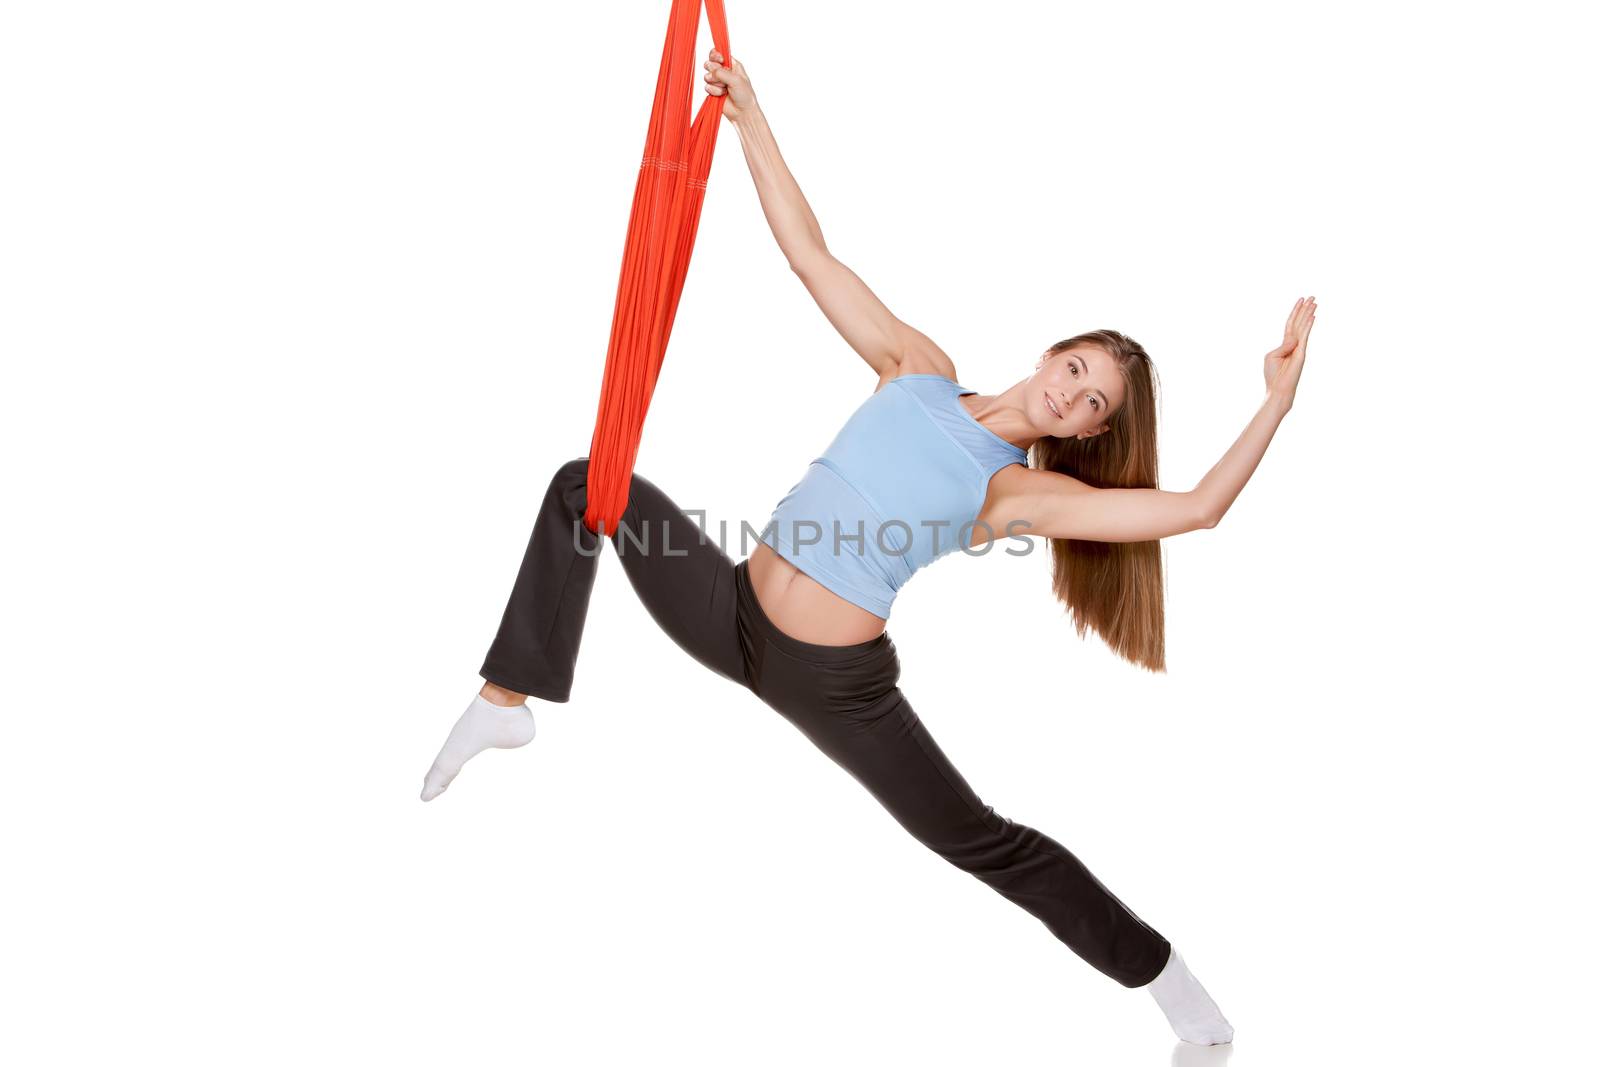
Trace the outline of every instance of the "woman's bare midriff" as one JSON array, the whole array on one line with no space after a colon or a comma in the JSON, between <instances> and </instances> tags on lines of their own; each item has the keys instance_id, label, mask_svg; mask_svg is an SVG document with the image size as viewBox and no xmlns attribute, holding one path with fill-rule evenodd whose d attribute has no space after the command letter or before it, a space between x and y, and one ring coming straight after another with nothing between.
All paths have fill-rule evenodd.
<instances>
[{"instance_id":1,"label":"woman's bare midriff","mask_svg":"<svg viewBox=\"0 0 1600 1067\"><path fill-rule=\"evenodd\" d=\"M762 542L750 554L747 570L753 591L762 610L779 630L800 641L822 645L851 645L871 640L886 630L886 620L833 593Z\"/></svg>"}]
</instances>

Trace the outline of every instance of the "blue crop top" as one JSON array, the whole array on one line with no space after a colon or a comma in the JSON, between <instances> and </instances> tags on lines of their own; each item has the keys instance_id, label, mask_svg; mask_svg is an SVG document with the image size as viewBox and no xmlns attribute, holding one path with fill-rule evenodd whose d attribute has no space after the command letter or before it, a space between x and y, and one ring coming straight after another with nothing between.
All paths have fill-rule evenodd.
<instances>
[{"instance_id":1,"label":"blue crop top","mask_svg":"<svg viewBox=\"0 0 1600 1067\"><path fill-rule=\"evenodd\" d=\"M968 543L994 473L1009 463L1026 464L1027 452L981 425L957 398L973 391L942 375L910 372L889 380L858 407L828 446L778 504L761 535L761 541L835 594L886 620L899 589L918 569Z\"/></svg>"}]
</instances>

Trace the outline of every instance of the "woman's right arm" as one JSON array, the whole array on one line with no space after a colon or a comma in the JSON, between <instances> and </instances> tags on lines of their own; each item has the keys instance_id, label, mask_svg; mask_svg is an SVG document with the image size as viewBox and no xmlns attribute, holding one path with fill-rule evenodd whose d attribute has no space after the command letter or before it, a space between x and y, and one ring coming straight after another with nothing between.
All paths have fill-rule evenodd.
<instances>
[{"instance_id":1,"label":"woman's right arm","mask_svg":"<svg viewBox=\"0 0 1600 1067\"><path fill-rule=\"evenodd\" d=\"M762 208L776 241L792 268L796 269L811 259L827 253L821 229L794 177L786 165L763 113L753 99L748 105L739 109L739 117L731 120L737 130Z\"/></svg>"},{"instance_id":2,"label":"woman's right arm","mask_svg":"<svg viewBox=\"0 0 1600 1067\"><path fill-rule=\"evenodd\" d=\"M729 96L723 114L735 125L768 224L792 271L799 277L829 321L854 350L881 376L893 374L907 348L916 344L936 362L950 362L931 340L897 318L853 271L832 256L824 241L821 228L785 162L751 88L742 64L736 59L731 68L720 65L721 55L714 50L706 63L707 92Z\"/></svg>"}]
</instances>

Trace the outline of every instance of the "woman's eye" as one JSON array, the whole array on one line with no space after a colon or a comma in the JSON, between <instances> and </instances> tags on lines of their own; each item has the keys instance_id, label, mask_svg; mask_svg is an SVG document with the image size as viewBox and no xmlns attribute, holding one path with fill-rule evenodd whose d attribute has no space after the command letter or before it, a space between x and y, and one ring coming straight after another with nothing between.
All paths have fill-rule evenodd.
<instances>
[{"instance_id":1,"label":"woman's eye","mask_svg":"<svg viewBox=\"0 0 1600 1067\"><path fill-rule=\"evenodd\" d=\"M1077 377L1078 373L1078 368L1074 365L1069 365L1069 369L1074 377Z\"/></svg>"},{"instance_id":2,"label":"woman's eye","mask_svg":"<svg viewBox=\"0 0 1600 1067\"><path fill-rule=\"evenodd\" d=\"M1092 410L1098 412L1099 408L1099 403L1097 398L1090 397L1090 402L1092 406Z\"/></svg>"}]
</instances>

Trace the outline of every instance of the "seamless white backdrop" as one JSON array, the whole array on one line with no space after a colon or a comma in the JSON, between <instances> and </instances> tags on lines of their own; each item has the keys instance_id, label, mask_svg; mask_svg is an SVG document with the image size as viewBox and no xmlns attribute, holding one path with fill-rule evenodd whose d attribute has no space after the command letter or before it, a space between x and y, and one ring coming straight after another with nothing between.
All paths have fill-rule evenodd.
<instances>
[{"instance_id":1,"label":"seamless white backdrop","mask_svg":"<svg viewBox=\"0 0 1600 1067\"><path fill-rule=\"evenodd\" d=\"M1093 972L1022 911L925 850L783 719L673 647L604 559L570 704L534 703L540 736L525 750L484 754L437 803L418 802L422 773L473 689L550 472L588 446L629 208L669 3L116 3L11 2L0 16L0 438L3 442L4 977L8 1061L35 1064L157 1056L170 1063L1019 1063L1168 1064L1176 1043L1149 998ZM1059 839L1181 950L1237 1028L1234 1065L1590 1060L1594 919L1591 488L1594 253L1591 14L1582 4L729 3L729 36L830 246L901 317L939 341L969 387L994 394L1027 374L1042 347L1085 328L1116 327L1144 343L1162 375L1163 484L1191 487L1242 430L1260 396L1260 361L1299 294L1321 305L1299 399L1252 482L1218 528L1167 542L1169 673L1154 677L1077 638L1047 588L1048 555L951 557L907 586L891 620L908 699L988 804ZM758 525L874 383L791 275L767 228L732 126L724 124L688 282L637 466L685 506Z\"/></svg>"}]
</instances>

